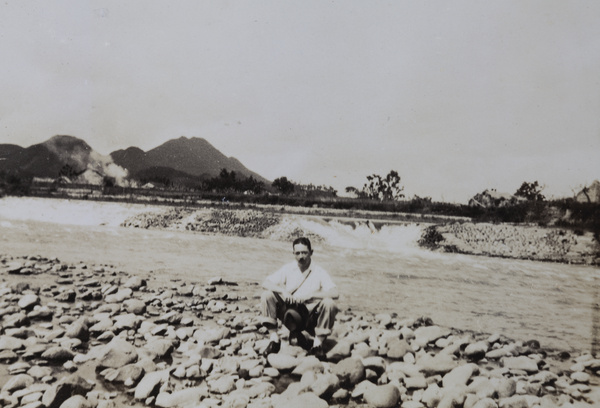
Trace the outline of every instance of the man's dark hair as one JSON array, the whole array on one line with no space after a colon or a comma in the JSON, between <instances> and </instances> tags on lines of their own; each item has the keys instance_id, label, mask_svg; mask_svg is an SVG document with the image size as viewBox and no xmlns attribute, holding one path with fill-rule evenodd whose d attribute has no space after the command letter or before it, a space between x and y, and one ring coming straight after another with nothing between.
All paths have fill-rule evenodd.
<instances>
[{"instance_id":1,"label":"man's dark hair","mask_svg":"<svg viewBox=\"0 0 600 408\"><path fill-rule=\"evenodd\" d=\"M301 244L307 246L308 250L311 251L312 251L311 244L310 240L308 238L304 237L299 237L293 241L292 247L294 248L297 244Z\"/></svg>"}]
</instances>

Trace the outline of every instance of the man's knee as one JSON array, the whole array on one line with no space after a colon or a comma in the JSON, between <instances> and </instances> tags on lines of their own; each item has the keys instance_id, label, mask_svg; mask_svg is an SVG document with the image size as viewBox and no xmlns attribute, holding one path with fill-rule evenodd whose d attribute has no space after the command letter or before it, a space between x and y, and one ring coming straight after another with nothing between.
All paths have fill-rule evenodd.
<instances>
[{"instance_id":1,"label":"man's knee","mask_svg":"<svg viewBox=\"0 0 600 408\"><path fill-rule=\"evenodd\" d=\"M324 317L326 316L330 319L335 319L338 312L338 309L334 300L330 298L325 298L320 301L317 311L318 316Z\"/></svg>"},{"instance_id":2,"label":"man's knee","mask_svg":"<svg viewBox=\"0 0 600 408\"><path fill-rule=\"evenodd\" d=\"M337 307L335 301L331 298L325 298L321 300L321 307L325 310L337 310Z\"/></svg>"},{"instance_id":3,"label":"man's knee","mask_svg":"<svg viewBox=\"0 0 600 408\"><path fill-rule=\"evenodd\" d=\"M275 294L271 291L266 290L261 293L261 302L263 303L267 303L276 302L277 299L276 298Z\"/></svg>"}]
</instances>

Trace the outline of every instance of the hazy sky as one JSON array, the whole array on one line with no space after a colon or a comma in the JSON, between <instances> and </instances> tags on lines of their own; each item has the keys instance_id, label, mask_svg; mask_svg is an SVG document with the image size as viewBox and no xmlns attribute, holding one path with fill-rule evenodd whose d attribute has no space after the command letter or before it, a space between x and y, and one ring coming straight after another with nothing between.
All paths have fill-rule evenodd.
<instances>
[{"instance_id":1,"label":"hazy sky","mask_svg":"<svg viewBox=\"0 0 600 408\"><path fill-rule=\"evenodd\" d=\"M146 151L178 136L203 137L228 156L234 156L252 170L270 179L285 176L297 182L331 185L341 191L349 185L361 187L370 173L385 175L393 168L401 174L406 194L462 202L489 187L513 194L523 181L538 181L546 186L546 196L572 196L572 190L600 177L600 1L529 1L305 1L225 1L12 1L0 3L0 142L28 147L59 133L80 137L101 154L135 145Z\"/></svg>"}]
</instances>

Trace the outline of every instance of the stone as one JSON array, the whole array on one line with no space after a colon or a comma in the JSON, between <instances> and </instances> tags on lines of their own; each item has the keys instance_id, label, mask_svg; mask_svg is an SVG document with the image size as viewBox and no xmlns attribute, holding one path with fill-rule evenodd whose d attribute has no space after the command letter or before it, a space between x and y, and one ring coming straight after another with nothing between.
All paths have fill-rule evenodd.
<instances>
[{"instance_id":1,"label":"stone","mask_svg":"<svg viewBox=\"0 0 600 408\"><path fill-rule=\"evenodd\" d=\"M322 362L318 358L314 356L308 356L301 358L299 358L299 362L293 370L291 374L300 376L308 371L320 372L324 372L324 366Z\"/></svg>"},{"instance_id":2,"label":"stone","mask_svg":"<svg viewBox=\"0 0 600 408\"><path fill-rule=\"evenodd\" d=\"M496 391L496 389L489 378L485 377L475 377L467 387L466 391L468 393L477 395L480 398L485 398L492 397Z\"/></svg>"},{"instance_id":3,"label":"stone","mask_svg":"<svg viewBox=\"0 0 600 408\"><path fill-rule=\"evenodd\" d=\"M123 286L125 288L129 288L135 291L140 289L142 287L147 285L147 284L146 280L138 276L132 276L127 280Z\"/></svg>"},{"instance_id":4,"label":"stone","mask_svg":"<svg viewBox=\"0 0 600 408\"><path fill-rule=\"evenodd\" d=\"M30 406L35 406L33 405L38 404L41 406L41 400L43 396L43 391L36 391L24 390L22 391L27 392L27 394L22 396L20 403L21 403L21 406L27 406L27 404L33 404ZM13 396L17 396L18 397L17 393L14 393Z\"/></svg>"},{"instance_id":5,"label":"stone","mask_svg":"<svg viewBox=\"0 0 600 408\"><path fill-rule=\"evenodd\" d=\"M391 384L387 384L385 385L377 386L366 390L363 395L364 400L370 405L374 406L376 408L387 408L396 407L400 398L400 393L398 389L395 385Z\"/></svg>"},{"instance_id":6,"label":"stone","mask_svg":"<svg viewBox=\"0 0 600 408\"><path fill-rule=\"evenodd\" d=\"M18 390L24 389L29 387L35 382L34 378L26 374L18 374L18 375L11 377L2 388L2 392L7 392L12 393Z\"/></svg>"},{"instance_id":7,"label":"stone","mask_svg":"<svg viewBox=\"0 0 600 408\"><path fill-rule=\"evenodd\" d=\"M422 403L418 401L410 400L406 400L408 401L403 402L401 406L403 408L426 408L426 406Z\"/></svg>"},{"instance_id":8,"label":"stone","mask_svg":"<svg viewBox=\"0 0 600 408\"><path fill-rule=\"evenodd\" d=\"M455 368L451 371L444 375L442 382L444 388L448 388L460 386L466 386L473 374L478 372L478 366L475 364L465 364Z\"/></svg>"},{"instance_id":9,"label":"stone","mask_svg":"<svg viewBox=\"0 0 600 408\"><path fill-rule=\"evenodd\" d=\"M429 385L423 393L421 397L421 401L428 407L437 407L443 396L443 392L441 388L436 384L434 383Z\"/></svg>"},{"instance_id":10,"label":"stone","mask_svg":"<svg viewBox=\"0 0 600 408\"><path fill-rule=\"evenodd\" d=\"M77 374L71 374L70 376L64 377L45 391L42 398L42 402L46 408L59 408L66 400L75 395L84 395L93 389L95 385Z\"/></svg>"},{"instance_id":11,"label":"stone","mask_svg":"<svg viewBox=\"0 0 600 408\"><path fill-rule=\"evenodd\" d=\"M365 377L365 368L361 360L353 358L348 358L339 362L332 367L332 372L340 378L340 383L342 387L347 388L351 387L361 382Z\"/></svg>"},{"instance_id":12,"label":"stone","mask_svg":"<svg viewBox=\"0 0 600 408\"><path fill-rule=\"evenodd\" d=\"M59 302L73 303L76 299L77 295L75 291L71 289L62 292L58 294L54 297L55 300Z\"/></svg>"},{"instance_id":13,"label":"stone","mask_svg":"<svg viewBox=\"0 0 600 408\"><path fill-rule=\"evenodd\" d=\"M520 395L513 395L515 396L500 399L498 404L499 408L528 408L531 406L526 396Z\"/></svg>"},{"instance_id":14,"label":"stone","mask_svg":"<svg viewBox=\"0 0 600 408\"><path fill-rule=\"evenodd\" d=\"M344 338L343 336L343 340L349 343L354 345L355 344L364 342L368 340L370 335L368 332L364 332L358 331L356 332L349 332Z\"/></svg>"},{"instance_id":15,"label":"stone","mask_svg":"<svg viewBox=\"0 0 600 408\"><path fill-rule=\"evenodd\" d=\"M306 392L298 395L291 396L287 398L285 396L277 398L273 398L273 408L304 408L308 407L315 408L328 408L329 404L324 400L320 398L311 392Z\"/></svg>"},{"instance_id":16,"label":"stone","mask_svg":"<svg viewBox=\"0 0 600 408\"><path fill-rule=\"evenodd\" d=\"M134 398L138 400L145 400L158 392L158 388L169 380L169 369L147 373L146 373L136 387L134 393Z\"/></svg>"},{"instance_id":17,"label":"stone","mask_svg":"<svg viewBox=\"0 0 600 408\"><path fill-rule=\"evenodd\" d=\"M124 310L129 313L132 313L136 315L142 315L145 313L146 309L146 304L142 301L138 299L128 299L123 302L123 304Z\"/></svg>"},{"instance_id":18,"label":"stone","mask_svg":"<svg viewBox=\"0 0 600 408\"><path fill-rule=\"evenodd\" d=\"M419 346L423 347L430 343L434 342L440 338L449 336L451 333L451 329L442 328L438 326L423 326L418 328L414 331L415 335L414 343Z\"/></svg>"},{"instance_id":19,"label":"stone","mask_svg":"<svg viewBox=\"0 0 600 408\"><path fill-rule=\"evenodd\" d=\"M226 327L219 327L217 328L211 328L213 329L205 328L199 329L195 331L193 336L198 342L202 342L205 344L212 344L217 343L223 339L227 338L230 333L230 329Z\"/></svg>"},{"instance_id":20,"label":"stone","mask_svg":"<svg viewBox=\"0 0 600 408\"><path fill-rule=\"evenodd\" d=\"M372 356L374 357L370 357L364 358L363 357L362 362L365 368L366 369L370 369L377 373L378 377L379 376L386 370L386 362L382 357L376 356Z\"/></svg>"},{"instance_id":21,"label":"stone","mask_svg":"<svg viewBox=\"0 0 600 408\"><path fill-rule=\"evenodd\" d=\"M92 333L98 334L99 333L104 333L113 329L113 323L112 319L108 318L101 318L99 321L90 327L89 328L89 332Z\"/></svg>"},{"instance_id":22,"label":"stone","mask_svg":"<svg viewBox=\"0 0 600 408\"><path fill-rule=\"evenodd\" d=\"M134 330L138 328L141 322L140 317L131 313L115 316L114 328L117 330L128 329L126 330L132 329Z\"/></svg>"},{"instance_id":23,"label":"stone","mask_svg":"<svg viewBox=\"0 0 600 408\"><path fill-rule=\"evenodd\" d=\"M65 331L65 336L71 338L76 338L84 342L89 340L89 331L87 323L84 319L78 319L67 327Z\"/></svg>"},{"instance_id":24,"label":"stone","mask_svg":"<svg viewBox=\"0 0 600 408\"><path fill-rule=\"evenodd\" d=\"M142 377L145 373L143 367L133 364L128 364L118 369L110 369L115 371L114 375L112 375L110 379L105 378L107 381L115 383L127 383L131 385L136 384Z\"/></svg>"},{"instance_id":25,"label":"stone","mask_svg":"<svg viewBox=\"0 0 600 408\"><path fill-rule=\"evenodd\" d=\"M1 337L0 335L0 350L14 350L12 351L18 350L24 347L24 345L23 341L15 337L2 335Z\"/></svg>"},{"instance_id":26,"label":"stone","mask_svg":"<svg viewBox=\"0 0 600 408\"><path fill-rule=\"evenodd\" d=\"M523 370L529 374L538 373L539 369L536 361L526 356L520 356L516 357L506 357L502 359L502 363L504 367L513 370Z\"/></svg>"},{"instance_id":27,"label":"stone","mask_svg":"<svg viewBox=\"0 0 600 408\"><path fill-rule=\"evenodd\" d=\"M543 385L553 383L558 379L558 376L554 373L550 371L540 371L534 375L530 376L529 380L532 382L537 382L542 384Z\"/></svg>"},{"instance_id":28,"label":"stone","mask_svg":"<svg viewBox=\"0 0 600 408\"><path fill-rule=\"evenodd\" d=\"M391 359L401 359L408 353L413 351L411 347L406 340L397 338L393 338L392 340L388 342L387 346L388 350L387 353L387 357Z\"/></svg>"},{"instance_id":29,"label":"stone","mask_svg":"<svg viewBox=\"0 0 600 408\"><path fill-rule=\"evenodd\" d=\"M137 360L138 356L136 348L128 342L119 337L114 337L109 343L102 347L98 352L97 360L99 369L106 368L119 368L123 366L134 362Z\"/></svg>"},{"instance_id":30,"label":"stone","mask_svg":"<svg viewBox=\"0 0 600 408\"><path fill-rule=\"evenodd\" d=\"M491 398L487 397L479 400L471 407L474 408L498 408L498 406L495 400Z\"/></svg>"},{"instance_id":31,"label":"stone","mask_svg":"<svg viewBox=\"0 0 600 408\"><path fill-rule=\"evenodd\" d=\"M477 361L484 358L489 349L489 343L486 341L480 341L475 343L469 344L465 349L463 353L469 359Z\"/></svg>"},{"instance_id":32,"label":"stone","mask_svg":"<svg viewBox=\"0 0 600 408\"><path fill-rule=\"evenodd\" d=\"M395 373L397 372L402 374L401 378L404 378L406 376L421 376L422 374L420 370L420 367L416 365L411 363L401 362L393 362L388 364L386 368L386 373L390 374L391 373Z\"/></svg>"},{"instance_id":33,"label":"stone","mask_svg":"<svg viewBox=\"0 0 600 408\"><path fill-rule=\"evenodd\" d=\"M247 391L247 395L252 399L259 398L263 398L271 396L276 390L276 386L269 382L261 382L251 387Z\"/></svg>"},{"instance_id":34,"label":"stone","mask_svg":"<svg viewBox=\"0 0 600 408\"><path fill-rule=\"evenodd\" d=\"M23 313L19 312L20 313L15 313L4 317L4 327L8 328L15 327L21 327L25 326L29 324L29 320L27 316Z\"/></svg>"},{"instance_id":35,"label":"stone","mask_svg":"<svg viewBox=\"0 0 600 408\"><path fill-rule=\"evenodd\" d=\"M339 361L350 356L352 347L352 344L346 341L340 340L333 348L326 353L327 360L335 362Z\"/></svg>"},{"instance_id":36,"label":"stone","mask_svg":"<svg viewBox=\"0 0 600 408\"><path fill-rule=\"evenodd\" d=\"M174 340L170 339L165 339L160 338L151 340L145 345L143 349L153 360L157 358L163 358L168 355L173 351L175 345Z\"/></svg>"},{"instance_id":37,"label":"stone","mask_svg":"<svg viewBox=\"0 0 600 408\"><path fill-rule=\"evenodd\" d=\"M49 361L56 362L62 362L73 359L75 355L73 352L60 346L49 347L45 352L42 353L41 357Z\"/></svg>"},{"instance_id":38,"label":"stone","mask_svg":"<svg viewBox=\"0 0 600 408\"><path fill-rule=\"evenodd\" d=\"M292 370L297 366L299 362L299 358L290 355L278 353L276 354L270 354L267 356L267 360L271 367L275 368L280 371L288 371Z\"/></svg>"},{"instance_id":39,"label":"stone","mask_svg":"<svg viewBox=\"0 0 600 408\"><path fill-rule=\"evenodd\" d=\"M363 342L359 343L356 343L352 348L351 352L351 356L357 358L366 358L368 357L377 356L377 350L374 349L370 347L370 346Z\"/></svg>"},{"instance_id":40,"label":"stone","mask_svg":"<svg viewBox=\"0 0 600 408\"><path fill-rule=\"evenodd\" d=\"M204 359L216 359L222 356L222 352L214 347L206 346L199 348L198 355Z\"/></svg>"},{"instance_id":41,"label":"stone","mask_svg":"<svg viewBox=\"0 0 600 408\"><path fill-rule=\"evenodd\" d=\"M175 325L179 324L183 317L184 316L180 313L175 311L171 311L157 318L155 321L156 324L165 323Z\"/></svg>"},{"instance_id":42,"label":"stone","mask_svg":"<svg viewBox=\"0 0 600 408\"><path fill-rule=\"evenodd\" d=\"M450 371L458 366L458 362L450 355L440 353L434 356L427 354L418 359L416 365L419 369L421 371L426 375L444 374Z\"/></svg>"},{"instance_id":43,"label":"stone","mask_svg":"<svg viewBox=\"0 0 600 408\"><path fill-rule=\"evenodd\" d=\"M419 376L406 377L403 379L405 387L408 389L426 389L428 385L427 380L424 375L417 375Z\"/></svg>"},{"instance_id":44,"label":"stone","mask_svg":"<svg viewBox=\"0 0 600 408\"><path fill-rule=\"evenodd\" d=\"M464 391L464 387L457 387L448 389L442 388L444 390L442 398L436 408L451 408L463 406L466 399L466 394Z\"/></svg>"},{"instance_id":45,"label":"stone","mask_svg":"<svg viewBox=\"0 0 600 408\"><path fill-rule=\"evenodd\" d=\"M68 399L60 405L60 408L93 408L93 405L84 397L80 395L74 395Z\"/></svg>"},{"instance_id":46,"label":"stone","mask_svg":"<svg viewBox=\"0 0 600 408\"><path fill-rule=\"evenodd\" d=\"M219 394L227 394L234 390L235 386L236 378L231 375L225 375L215 380L208 381L208 386L211 392Z\"/></svg>"},{"instance_id":47,"label":"stone","mask_svg":"<svg viewBox=\"0 0 600 408\"><path fill-rule=\"evenodd\" d=\"M22 263L18 262L11 262L4 266L7 268L7 273L10 274L19 274L22 268L23 270L24 266Z\"/></svg>"},{"instance_id":48,"label":"stone","mask_svg":"<svg viewBox=\"0 0 600 408\"><path fill-rule=\"evenodd\" d=\"M187 388L170 393L162 392L157 395L154 405L161 408L173 408L183 406L196 406L203 398L208 397L208 391L205 385L198 387Z\"/></svg>"},{"instance_id":49,"label":"stone","mask_svg":"<svg viewBox=\"0 0 600 408\"><path fill-rule=\"evenodd\" d=\"M517 349L517 345L513 343L510 344L505 346L501 348L491 350L486 353L485 358L494 360L506 356L515 354Z\"/></svg>"},{"instance_id":50,"label":"stone","mask_svg":"<svg viewBox=\"0 0 600 408\"><path fill-rule=\"evenodd\" d=\"M340 381L337 375L328 373L329 374L318 374L314 382L310 386L310 390L316 395L321 398L328 399L335 392L340 388Z\"/></svg>"},{"instance_id":51,"label":"stone","mask_svg":"<svg viewBox=\"0 0 600 408\"><path fill-rule=\"evenodd\" d=\"M375 388L377 385L372 382L367 380L364 380L355 386L351 393L351 397L356 399L362 397L367 390L373 388Z\"/></svg>"},{"instance_id":52,"label":"stone","mask_svg":"<svg viewBox=\"0 0 600 408\"><path fill-rule=\"evenodd\" d=\"M12 362L18 360L19 356L18 354L11 350L4 350L0 351L0 362L6 363L8 362Z\"/></svg>"},{"instance_id":53,"label":"stone","mask_svg":"<svg viewBox=\"0 0 600 408\"><path fill-rule=\"evenodd\" d=\"M33 309L33 307L39 304L40 304L40 297L34 294L27 294L23 296L22 296L20 300L18 302L18 306L22 309L29 310Z\"/></svg>"},{"instance_id":54,"label":"stone","mask_svg":"<svg viewBox=\"0 0 600 408\"><path fill-rule=\"evenodd\" d=\"M586 384L590 382L590 375L584 372L575 372L570 375L571 379L576 382L581 383L586 383Z\"/></svg>"},{"instance_id":55,"label":"stone","mask_svg":"<svg viewBox=\"0 0 600 408\"><path fill-rule=\"evenodd\" d=\"M13 364L8 367L8 371L10 375L22 374L26 372L30 367L29 363L23 362L18 362Z\"/></svg>"},{"instance_id":56,"label":"stone","mask_svg":"<svg viewBox=\"0 0 600 408\"><path fill-rule=\"evenodd\" d=\"M494 387L499 398L506 398L510 397L514 395L516 391L516 381L511 378L491 378L490 380Z\"/></svg>"}]
</instances>

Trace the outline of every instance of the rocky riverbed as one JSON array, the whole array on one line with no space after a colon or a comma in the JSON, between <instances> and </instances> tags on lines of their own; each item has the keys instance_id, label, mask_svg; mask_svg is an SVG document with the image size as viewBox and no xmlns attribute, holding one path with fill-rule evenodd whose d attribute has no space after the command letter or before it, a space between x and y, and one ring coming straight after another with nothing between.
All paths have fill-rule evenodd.
<instances>
[{"instance_id":1,"label":"rocky riverbed","mask_svg":"<svg viewBox=\"0 0 600 408\"><path fill-rule=\"evenodd\" d=\"M600 245L589 232L576 233L566 229L516 225L461 222L451 222L438 225L423 224L423 233L419 242L421 246L434 250L467 254L542 261L562 262L576 264L600 265ZM267 211L210 209L194 210L180 207L147 212L130 217L120 225L126 227L175 229L240 236L247 236L287 241L300 236L307 236L318 243L327 239L318 232L305 228L297 222L297 216L283 215ZM377 227L369 220L368 225L374 232Z\"/></svg>"},{"instance_id":2,"label":"rocky riverbed","mask_svg":"<svg viewBox=\"0 0 600 408\"><path fill-rule=\"evenodd\" d=\"M189 407L402 407L406 408L435 407L485 408L490 407L584 407L600 405L600 359L593 355L544 350L537 341L516 342L499 334L472 333L440 326L426 317L360 313L342 309L326 345L327 357L323 362L284 341L281 352L262 357L258 351L268 342L266 330L259 325L258 285L228 282L218 277L202 282L176 280L166 287L150 276L133 275L109 265L69 264L39 256L15 257L0 254L0 406L5 407Z\"/></svg>"}]
</instances>

